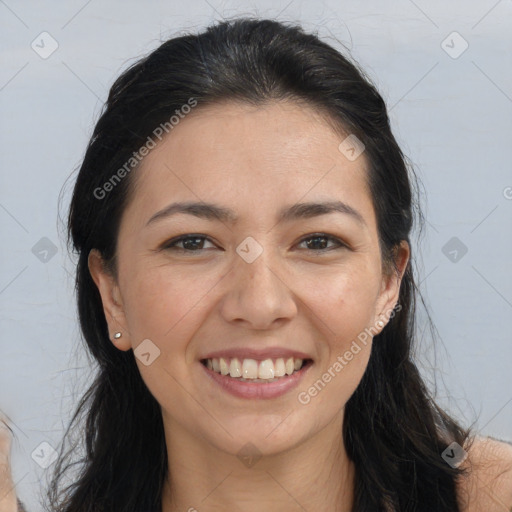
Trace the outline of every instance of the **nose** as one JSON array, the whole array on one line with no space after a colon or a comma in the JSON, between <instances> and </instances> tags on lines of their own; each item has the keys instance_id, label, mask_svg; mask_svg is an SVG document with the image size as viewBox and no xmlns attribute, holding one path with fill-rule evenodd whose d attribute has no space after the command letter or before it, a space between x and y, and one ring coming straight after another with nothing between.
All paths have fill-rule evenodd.
<instances>
[{"instance_id":1,"label":"nose","mask_svg":"<svg viewBox=\"0 0 512 512\"><path fill-rule=\"evenodd\" d=\"M292 284L286 280L284 273L275 260L270 261L265 250L257 259L250 263L237 256L233 267L226 278L226 292L221 303L221 314L226 321L254 329L272 329L292 319L297 313L297 307L293 292L291 288Z\"/></svg>"}]
</instances>

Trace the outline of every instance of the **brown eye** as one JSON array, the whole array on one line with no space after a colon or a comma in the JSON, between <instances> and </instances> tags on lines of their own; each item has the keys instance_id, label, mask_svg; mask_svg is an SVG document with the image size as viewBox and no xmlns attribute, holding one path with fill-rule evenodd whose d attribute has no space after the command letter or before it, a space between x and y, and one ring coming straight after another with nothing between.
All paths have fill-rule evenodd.
<instances>
[{"instance_id":1,"label":"brown eye","mask_svg":"<svg viewBox=\"0 0 512 512\"><path fill-rule=\"evenodd\" d=\"M202 235L189 234L169 241L164 244L161 248L168 250L176 250L182 252L199 252L204 249L204 245L205 241L208 241L207 237ZM178 244L182 244L181 248Z\"/></svg>"},{"instance_id":2,"label":"brown eye","mask_svg":"<svg viewBox=\"0 0 512 512\"><path fill-rule=\"evenodd\" d=\"M331 250L339 248L346 248L346 245L337 238L323 233L318 233L303 239L299 244L306 243L307 249L319 252ZM328 242L335 242L336 245L333 247L328 247Z\"/></svg>"}]
</instances>

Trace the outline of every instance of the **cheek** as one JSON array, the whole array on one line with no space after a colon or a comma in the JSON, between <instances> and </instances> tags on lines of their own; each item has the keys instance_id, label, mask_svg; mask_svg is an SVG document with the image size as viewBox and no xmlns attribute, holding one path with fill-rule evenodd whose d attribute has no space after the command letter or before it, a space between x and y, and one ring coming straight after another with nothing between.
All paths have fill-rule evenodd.
<instances>
[{"instance_id":1,"label":"cheek","mask_svg":"<svg viewBox=\"0 0 512 512\"><path fill-rule=\"evenodd\" d=\"M365 345L358 342L359 348L346 351L332 361L310 381L298 396L299 402L314 409L320 423L322 423L340 412L345 406L359 385L366 369L371 351L371 341ZM351 355L349 360L346 355L348 351Z\"/></svg>"},{"instance_id":2,"label":"cheek","mask_svg":"<svg viewBox=\"0 0 512 512\"><path fill-rule=\"evenodd\" d=\"M314 321L320 331L321 340L317 345L320 356L319 366L302 389L303 395L299 396L299 403L315 402L315 406L324 411L326 415L331 415L343 407L358 386L367 366L371 351L372 338L369 330L373 317L379 277L368 268L352 266L343 269L310 283L309 290L306 294L308 307L320 321Z\"/></svg>"},{"instance_id":3,"label":"cheek","mask_svg":"<svg viewBox=\"0 0 512 512\"><path fill-rule=\"evenodd\" d=\"M133 274L127 286L128 291L125 296L125 311L131 334L136 338L145 337L161 341L174 337L173 332L183 324L187 324L189 316L194 316L194 309L200 306L201 301L206 300L205 293L219 281L202 274L201 278L168 269L158 267Z\"/></svg>"},{"instance_id":4,"label":"cheek","mask_svg":"<svg viewBox=\"0 0 512 512\"><path fill-rule=\"evenodd\" d=\"M208 292L212 290L219 281L221 276L210 276L204 273L200 276L196 275L189 271L172 269L162 266L131 273L130 278L126 283L127 291L124 295L124 300L126 319L132 339L132 346L136 346L144 339L149 338L161 349L162 353L173 352L184 349L194 330L197 326L198 316L208 302Z\"/></svg>"},{"instance_id":5,"label":"cheek","mask_svg":"<svg viewBox=\"0 0 512 512\"><path fill-rule=\"evenodd\" d=\"M303 291L308 306L321 321L318 324L323 326L323 331L330 347L333 356L338 356L340 351L344 352L352 340L369 327L374 315L378 286L378 277L370 269L353 266L336 271L332 271L327 275L309 281Z\"/></svg>"},{"instance_id":6,"label":"cheek","mask_svg":"<svg viewBox=\"0 0 512 512\"><path fill-rule=\"evenodd\" d=\"M161 266L131 273L126 283L127 291L123 296L127 321L131 339L132 348L136 349L143 340L149 339L159 350L158 356L148 365L143 364L137 357L136 360L141 376L151 393L160 404L169 410L180 410L194 407L194 402L179 383L189 380L189 364L193 362L189 356L189 342L192 338L205 313L204 308L208 301L207 291L212 289L219 280L203 275L200 279L191 273L179 272L169 267Z\"/></svg>"}]
</instances>

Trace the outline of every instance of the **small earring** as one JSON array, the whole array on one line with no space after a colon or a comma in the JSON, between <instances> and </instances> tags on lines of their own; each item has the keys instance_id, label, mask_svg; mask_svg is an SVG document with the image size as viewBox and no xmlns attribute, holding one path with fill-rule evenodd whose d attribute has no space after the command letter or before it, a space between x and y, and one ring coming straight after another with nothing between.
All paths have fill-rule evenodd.
<instances>
[{"instance_id":1,"label":"small earring","mask_svg":"<svg viewBox=\"0 0 512 512\"><path fill-rule=\"evenodd\" d=\"M114 335L115 340L116 339L119 339L122 335L122 333L120 332L116 332Z\"/></svg>"}]
</instances>

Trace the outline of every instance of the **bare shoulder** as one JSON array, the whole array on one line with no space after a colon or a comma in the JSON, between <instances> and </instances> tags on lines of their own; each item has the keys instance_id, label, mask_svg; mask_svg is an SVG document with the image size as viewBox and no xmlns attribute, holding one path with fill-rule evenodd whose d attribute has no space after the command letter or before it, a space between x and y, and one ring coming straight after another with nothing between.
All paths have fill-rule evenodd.
<instances>
[{"instance_id":1,"label":"bare shoulder","mask_svg":"<svg viewBox=\"0 0 512 512\"><path fill-rule=\"evenodd\" d=\"M469 468L468 476L459 482L458 491L462 512L512 512L512 442L490 437L477 437L465 447L468 455L461 467Z\"/></svg>"}]
</instances>

